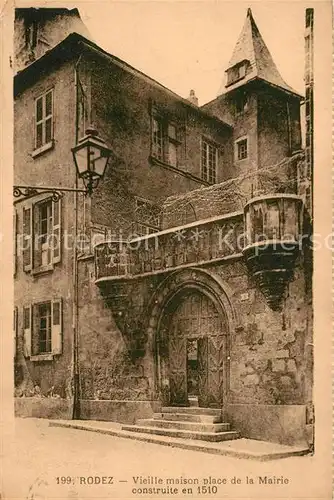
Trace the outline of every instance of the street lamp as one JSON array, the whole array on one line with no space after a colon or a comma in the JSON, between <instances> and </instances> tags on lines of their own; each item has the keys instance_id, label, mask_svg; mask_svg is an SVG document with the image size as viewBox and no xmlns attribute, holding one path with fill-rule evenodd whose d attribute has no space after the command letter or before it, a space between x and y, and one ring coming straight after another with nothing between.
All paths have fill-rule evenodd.
<instances>
[{"instance_id":1,"label":"street lamp","mask_svg":"<svg viewBox=\"0 0 334 500\"><path fill-rule=\"evenodd\" d=\"M71 192L83 193L87 195L91 196L94 189L98 187L99 181L103 178L112 150L108 148L104 140L98 136L98 132L92 128L88 128L84 137L78 141L78 144L72 148L72 152L78 177L82 179L85 187L85 189L72 188L66 187L19 185L13 186L13 195L16 199L21 197L26 198L42 193L51 193L54 201L58 201L62 193Z\"/></svg>"},{"instance_id":2,"label":"street lamp","mask_svg":"<svg viewBox=\"0 0 334 500\"><path fill-rule=\"evenodd\" d=\"M88 128L84 137L79 140L77 145L72 150L74 160L79 178L83 180L85 186L88 194L91 195L93 189L97 187L100 180L104 175L111 151L106 145L105 141L99 137L97 131L92 128Z\"/></svg>"}]
</instances>

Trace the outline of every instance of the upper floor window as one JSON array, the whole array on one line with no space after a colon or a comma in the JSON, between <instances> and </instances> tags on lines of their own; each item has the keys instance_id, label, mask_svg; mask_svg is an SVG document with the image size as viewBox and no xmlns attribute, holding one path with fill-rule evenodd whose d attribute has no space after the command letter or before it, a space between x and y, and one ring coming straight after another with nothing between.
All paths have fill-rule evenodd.
<instances>
[{"instance_id":1,"label":"upper floor window","mask_svg":"<svg viewBox=\"0 0 334 500\"><path fill-rule=\"evenodd\" d=\"M201 149L201 175L202 179L210 183L216 183L217 179L218 155L218 148L213 144L205 140L202 140Z\"/></svg>"},{"instance_id":2,"label":"upper floor window","mask_svg":"<svg viewBox=\"0 0 334 500\"><path fill-rule=\"evenodd\" d=\"M35 148L38 149L49 144L52 144L53 138L53 91L52 89L47 92L39 97L35 101Z\"/></svg>"},{"instance_id":3,"label":"upper floor window","mask_svg":"<svg viewBox=\"0 0 334 500\"><path fill-rule=\"evenodd\" d=\"M48 199L23 208L23 267L24 271L39 270L48 269L61 260L61 200L55 202L50 199Z\"/></svg>"},{"instance_id":4,"label":"upper floor window","mask_svg":"<svg viewBox=\"0 0 334 500\"><path fill-rule=\"evenodd\" d=\"M243 138L236 141L236 160L242 160L247 158L248 156L248 142L247 138Z\"/></svg>"},{"instance_id":5,"label":"upper floor window","mask_svg":"<svg viewBox=\"0 0 334 500\"><path fill-rule=\"evenodd\" d=\"M152 156L157 159L172 166L177 167L178 165L178 148L180 144L179 132L177 126L158 114L154 114L152 118Z\"/></svg>"}]
</instances>

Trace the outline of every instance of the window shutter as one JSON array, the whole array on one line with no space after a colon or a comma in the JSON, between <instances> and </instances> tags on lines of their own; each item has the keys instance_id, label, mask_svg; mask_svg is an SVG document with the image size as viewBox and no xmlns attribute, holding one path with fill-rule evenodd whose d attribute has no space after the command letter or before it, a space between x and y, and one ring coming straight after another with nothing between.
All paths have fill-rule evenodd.
<instances>
[{"instance_id":1,"label":"window shutter","mask_svg":"<svg viewBox=\"0 0 334 500\"><path fill-rule=\"evenodd\" d=\"M14 208L13 217L13 273L15 277L15 275L17 271L17 212Z\"/></svg>"},{"instance_id":2,"label":"window shutter","mask_svg":"<svg viewBox=\"0 0 334 500\"><path fill-rule=\"evenodd\" d=\"M15 358L17 354L18 336L18 307L15 306L14 308L13 315L13 343L14 341L13 348L13 355Z\"/></svg>"},{"instance_id":3,"label":"window shutter","mask_svg":"<svg viewBox=\"0 0 334 500\"><path fill-rule=\"evenodd\" d=\"M23 321L24 341L24 345L23 352L25 357L30 357L31 355L32 337L32 306L28 306L23 308Z\"/></svg>"},{"instance_id":4,"label":"window shutter","mask_svg":"<svg viewBox=\"0 0 334 500\"><path fill-rule=\"evenodd\" d=\"M40 267L42 262L41 261L42 257L41 256L41 250L40 227L40 213L39 204L37 203L35 204L34 204L32 209L33 217L33 236L34 244L33 248L34 248L33 260L34 268L36 268Z\"/></svg>"},{"instance_id":5,"label":"window shutter","mask_svg":"<svg viewBox=\"0 0 334 500\"><path fill-rule=\"evenodd\" d=\"M56 202L52 202L52 212L53 230L52 247L53 255L52 259L53 263L57 263L61 261L61 204L62 200L60 199Z\"/></svg>"},{"instance_id":6,"label":"window shutter","mask_svg":"<svg viewBox=\"0 0 334 500\"><path fill-rule=\"evenodd\" d=\"M62 354L62 336L63 338L62 331L62 299L57 299L52 302L51 316L52 318L52 354Z\"/></svg>"},{"instance_id":7,"label":"window shutter","mask_svg":"<svg viewBox=\"0 0 334 500\"><path fill-rule=\"evenodd\" d=\"M32 268L32 207L23 207L23 234L24 238L23 245L23 267L24 271L30 271Z\"/></svg>"}]
</instances>

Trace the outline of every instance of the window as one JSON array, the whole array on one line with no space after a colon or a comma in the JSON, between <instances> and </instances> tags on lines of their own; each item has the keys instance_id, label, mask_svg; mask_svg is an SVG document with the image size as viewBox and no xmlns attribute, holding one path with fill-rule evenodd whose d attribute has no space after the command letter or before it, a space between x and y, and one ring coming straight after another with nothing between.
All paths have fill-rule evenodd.
<instances>
[{"instance_id":1,"label":"window","mask_svg":"<svg viewBox=\"0 0 334 500\"><path fill-rule=\"evenodd\" d=\"M45 267L51 264L51 250L50 239L52 235L53 224L52 219L52 201L50 200L39 205L38 210L39 214L39 226L38 231L40 242L39 241L40 251L40 259L39 266Z\"/></svg>"},{"instance_id":2,"label":"window","mask_svg":"<svg viewBox=\"0 0 334 500\"><path fill-rule=\"evenodd\" d=\"M61 354L62 350L62 299L56 299L52 301L47 301L29 306L23 308L24 349L24 355L27 357L31 356Z\"/></svg>"},{"instance_id":3,"label":"window","mask_svg":"<svg viewBox=\"0 0 334 500\"><path fill-rule=\"evenodd\" d=\"M35 100L35 148L39 149L47 145L52 144L53 138L53 90L50 90Z\"/></svg>"},{"instance_id":4,"label":"window","mask_svg":"<svg viewBox=\"0 0 334 500\"><path fill-rule=\"evenodd\" d=\"M135 220L132 225L132 233L135 235L142 236L156 232L160 230L161 222L161 209L156 205L150 201L140 198L135 198Z\"/></svg>"},{"instance_id":5,"label":"window","mask_svg":"<svg viewBox=\"0 0 334 500\"><path fill-rule=\"evenodd\" d=\"M178 146L180 145L180 141L178 137L178 132L176 125L156 114L152 118L152 157L177 168L178 164Z\"/></svg>"},{"instance_id":6,"label":"window","mask_svg":"<svg viewBox=\"0 0 334 500\"><path fill-rule=\"evenodd\" d=\"M50 199L46 199L33 205L27 206L23 208L23 271L40 270L51 268L56 263L61 262L61 200L55 202Z\"/></svg>"},{"instance_id":7,"label":"window","mask_svg":"<svg viewBox=\"0 0 334 500\"><path fill-rule=\"evenodd\" d=\"M230 85L246 77L246 73L248 61L245 61L241 64L239 64L232 67L227 70L227 85Z\"/></svg>"},{"instance_id":8,"label":"window","mask_svg":"<svg viewBox=\"0 0 334 500\"><path fill-rule=\"evenodd\" d=\"M201 151L201 175L202 179L212 184L216 182L217 175L218 155L218 148L214 145L208 141L202 140Z\"/></svg>"},{"instance_id":9,"label":"window","mask_svg":"<svg viewBox=\"0 0 334 500\"><path fill-rule=\"evenodd\" d=\"M37 305L38 323L38 353L50 353L51 351L51 302L46 303Z\"/></svg>"},{"instance_id":10,"label":"window","mask_svg":"<svg viewBox=\"0 0 334 500\"><path fill-rule=\"evenodd\" d=\"M244 64L242 65L238 68L238 78L240 78L240 79L245 77L246 73L246 67Z\"/></svg>"},{"instance_id":11,"label":"window","mask_svg":"<svg viewBox=\"0 0 334 500\"><path fill-rule=\"evenodd\" d=\"M236 159L238 160L242 160L247 158L248 156L248 143L247 138L243 138L245 139L241 139L236 142Z\"/></svg>"}]
</instances>

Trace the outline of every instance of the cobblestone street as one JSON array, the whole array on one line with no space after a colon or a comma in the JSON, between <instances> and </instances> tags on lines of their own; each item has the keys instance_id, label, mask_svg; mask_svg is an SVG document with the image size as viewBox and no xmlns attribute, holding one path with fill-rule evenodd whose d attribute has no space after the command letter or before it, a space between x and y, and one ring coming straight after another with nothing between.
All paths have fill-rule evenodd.
<instances>
[{"instance_id":1,"label":"cobblestone street","mask_svg":"<svg viewBox=\"0 0 334 500\"><path fill-rule=\"evenodd\" d=\"M37 419L16 419L15 424L16 445L11 450L7 449L3 469L3 498L16 498L34 500L45 498L77 499L108 498L201 498L205 497L216 498L267 498L270 488L270 498L330 498L330 483L327 488L328 496L324 493L326 489L324 478L329 477L325 470L315 466L315 457L305 456L267 462L258 462L251 460L244 460L184 450L78 430L50 427L47 420ZM271 486L271 482L279 483Z\"/></svg>"}]
</instances>

